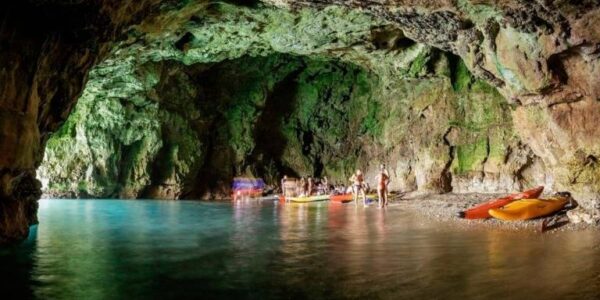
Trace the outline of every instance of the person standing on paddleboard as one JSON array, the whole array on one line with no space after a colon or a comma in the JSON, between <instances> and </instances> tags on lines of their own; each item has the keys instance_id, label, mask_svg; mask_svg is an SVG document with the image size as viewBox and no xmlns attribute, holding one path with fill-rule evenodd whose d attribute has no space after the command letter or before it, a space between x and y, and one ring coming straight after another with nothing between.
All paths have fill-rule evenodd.
<instances>
[{"instance_id":1,"label":"person standing on paddleboard","mask_svg":"<svg viewBox=\"0 0 600 300\"><path fill-rule=\"evenodd\" d=\"M384 207L388 205L388 192L389 178L389 174L385 167L385 164L381 164L380 167L380 171L378 176L377 177L377 183L378 201L379 207Z\"/></svg>"},{"instance_id":2,"label":"person standing on paddleboard","mask_svg":"<svg viewBox=\"0 0 600 300\"><path fill-rule=\"evenodd\" d=\"M366 195L364 187L364 176L361 170L357 169L355 174L350 178L351 183L352 181L353 199L356 206L357 204L358 198L358 194L361 193L362 195L363 201L363 205L366 206Z\"/></svg>"}]
</instances>

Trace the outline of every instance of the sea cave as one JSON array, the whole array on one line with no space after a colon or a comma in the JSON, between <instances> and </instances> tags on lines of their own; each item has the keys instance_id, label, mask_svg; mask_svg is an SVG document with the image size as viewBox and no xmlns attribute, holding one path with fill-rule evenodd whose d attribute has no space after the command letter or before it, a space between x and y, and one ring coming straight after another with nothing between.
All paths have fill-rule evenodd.
<instances>
[{"instance_id":1,"label":"sea cave","mask_svg":"<svg viewBox=\"0 0 600 300\"><path fill-rule=\"evenodd\" d=\"M14 284L7 295L19 298L193 297L250 299L309 298L486 298L598 298L596 247L600 213L600 3L596 1L423 1L340 1L336 0L188 1L28 0L0 4L0 250L0 262L19 275L1 279ZM350 203L290 203L281 178L326 178L332 186L356 184L356 170L361 170L372 205L358 201L359 192L354 191ZM540 283L519 283L523 291L506 291L505 272L485 274L473 280L467 267L534 274L545 261L558 264L564 272L579 272L575 277L587 285L579 289L574 282L562 282L556 294L548 293ZM546 247L549 239L555 239L547 252L566 252L567 260L589 255L590 265L555 261L550 255L515 269L493 260L532 256ZM231 199L237 178L258 178L266 184L258 198ZM449 245L473 257L451 277L441 276L445 259L461 257ZM319 261L343 244L355 251L319 273ZM147 270L127 278L113 290L97 287L116 278L110 268ZM405 282L402 269L418 271L421 263L432 290L423 293L423 283ZM76 267L59 265L62 260L90 256L80 261L99 273L99 284ZM483 220L468 220L471 207L500 200L503 206L485 208ZM144 261L112 261L119 249L149 256ZM381 190L382 173L386 173L385 193L392 195L389 208L372 194ZM375 281L390 274L395 281L370 287L364 273L371 272ZM370 262L374 255L395 255L395 250L408 256L400 260ZM505 284L482 294L471 285L488 285L496 281ZM176 249L209 251L188 259ZM540 209L513 210L522 215L507 215L516 203ZM173 259L207 271L191 271L168 260ZM72 273L79 279L52 280L53 276ZM252 252L255 257L238 257L235 249ZM45 264L43 253L63 258ZM339 291L344 279L358 286ZM549 272L544 279L557 284L558 277ZM154 263L165 268L165 273L149 270ZM190 294L164 289L191 288ZM505 257L496 252L512 244ZM487 245L484 260L477 245ZM269 262L269 254L284 257ZM271 282L269 271L281 277Z\"/></svg>"}]
</instances>

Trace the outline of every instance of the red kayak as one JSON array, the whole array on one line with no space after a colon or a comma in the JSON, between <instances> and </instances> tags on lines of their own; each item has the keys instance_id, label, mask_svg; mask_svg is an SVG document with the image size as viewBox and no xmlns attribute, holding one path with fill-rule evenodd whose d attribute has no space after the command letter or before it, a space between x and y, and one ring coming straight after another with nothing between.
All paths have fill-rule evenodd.
<instances>
[{"instance_id":1,"label":"red kayak","mask_svg":"<svg viewBox=\"0 0 600 300\"><path fill-rule=\"evenodd\" d=\"M483 219L491 217L488 211L491 209L496 209L504 206L516 200L525 199L529 199L536 198L540 196L544 188L543 186L539 186L539 187L532 189L519 193L512 194L505 197L496 199L483 203L465 211L461 211L458 215L460 218L471 219Z\"/></svg>"},{"instance_id":2,"label":"red kayak","mask_svg":"<svg viewBox=\"0 0 600 300\"><path fill-rule=\"evenodd\" d=\"M351 194L341 194L339 195L333 195L330 197L330 201L344 203L351 202L353 199L353 195Z\"/></svg>"}]
</instances>

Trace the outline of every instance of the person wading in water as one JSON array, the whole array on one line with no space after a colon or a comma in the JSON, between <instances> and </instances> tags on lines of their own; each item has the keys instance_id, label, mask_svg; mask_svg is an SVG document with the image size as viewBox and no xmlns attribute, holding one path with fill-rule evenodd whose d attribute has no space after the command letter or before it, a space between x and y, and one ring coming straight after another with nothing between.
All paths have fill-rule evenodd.
<instances>
[{"instance_id":1,"label":"person wading in water","mask_svg":"<svg viewBox=\"0 0 600 300\"><path fill-rule=\"evenodd\" d=\"M321 181L322 186L322 190L323 194L328 194L330 193L330 189L327 177L323 177L323 179Z\"/></svg>"},{"instance_id":2,"label":"person wading in water","mask_svg":"<svg viewBox=\"0 0 600 300\"><path fill-rule=\"evenodd\" d=\"M307 187L306 181L304 177L301 177L300 181L299 182L299 191L296 193L300 196L304 196L306 195L306 191Z\"/></svg>"},{"instance_id":3,"label":"person wading in water","mask_svg":"<svg viewBox=\"0 0 600 300\"><path fill-rule=\"evenodd\" d=\"M284 175L281 181L281 189L283 197L286 199L287 202L287 197L289 197L288 192L287 194L288 184L288 179L287 175Z\"/></svg>"},{"instance_id":4,"label":"person wading in water","mask_svg":"<svg viewBox=\"0 0 600 300\"><path fill-rule=\"evenodd\" d=\"M380 167L380 172L377 178L378 203L380 207L384 207L388 205L388 185L390 180L389 179L389 174L385 167L385 164L381 164Z\"/></svg>"},{"instance_id":5,"label":"person wading in water","mask_svg":"<svg viewBox=\"0 0 600 300\"><path fill-rule=\"evenodd\" d=\"M360 170L356 170L356 172L350 179L353 185L352 187L353 193L353 199L356 206L357 204L358 198L358 194L361 193L362 195L363 201L363 205L366 206L366 196L364 186L364 177L361 171Z\"/></svg>"}]
</instances>

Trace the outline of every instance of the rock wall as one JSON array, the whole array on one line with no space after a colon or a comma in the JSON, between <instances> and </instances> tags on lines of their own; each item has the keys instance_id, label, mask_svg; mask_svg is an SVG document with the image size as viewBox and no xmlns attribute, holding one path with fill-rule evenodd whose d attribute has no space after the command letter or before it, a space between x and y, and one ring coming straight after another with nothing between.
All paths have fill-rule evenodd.
<instances>
[{"instance_id":1,"label":"rock wall","mask_svg":"<svg viewBox=\"0 0 600 300\"><path fill-rule=\"evenodd\" d=\"M30 225L36 223L37 201L40 195L40 185L36 177L36 169L41 162L45 142L51 132L56 130L68 115L82 90L87 77L87 71L108 52L110 42L118 37L122 29L139 18L139 12L149 8L149 3L125 4L117 7L107 6L101 1L87 1L82 4L56 0L52 1L3 1L0 6L0 83L0 244L21 239L27 235Z\"/></svg>"},{"instance_id":2,"label":"rock wall","mask_svg":"<svg viewBox=\"0 0 600 300\"><path fill-rule=\"evenodd\" d=\"M44 180L44 191L51 196L150 198L178 198L221 197L228 194L228 187L234 175L260 176L275 184L282 174L306 176L327 176L333 181L345 182L356 167L367 169L368 179L373 181L378 163L386 162L392 169L392 188L412 191L435 192L507 191L545 182L543 165L513 133L509 104L495 89L473 77L460 58L407 39L400 30L378 22L369 16L333 7L320 11L305 8L294 14L285 10L218 5L201 15L204 26L191 25L186 34L173 44L153 45L140 52L141 45L135 44L95 69L77 107L65 125L48 144L40 175Z\"/></svg>"},{"instance_id":3,"label":"rock wall","mask_svg":"<svg viewBox=\"0 0 600 300\"><path fill-rule=\"evenodd\" d=\"M417 0L395 1L341 1L337 0L311 1L266 0L274 5L294 9L301 7L326 7L333 4L363 11L396 25L410 38L459 55L474 74L496 87L515 108L513 112L514 127L520 138L544 164L553 190L571 190L581 202L590 208L600 192L600 166L595 162L600 152L600 127L593 125L600 115L599 91L600 37L600 1L467 1L435 1Z\"/></svg>"}]
</instances>

